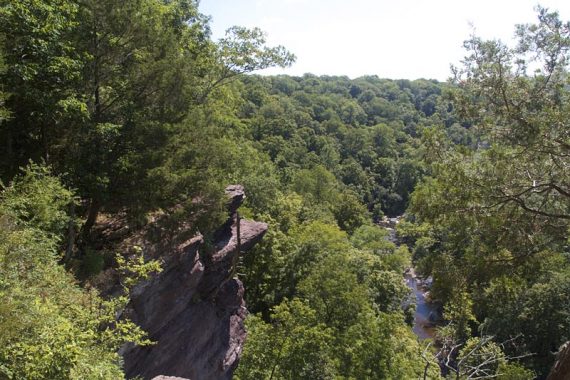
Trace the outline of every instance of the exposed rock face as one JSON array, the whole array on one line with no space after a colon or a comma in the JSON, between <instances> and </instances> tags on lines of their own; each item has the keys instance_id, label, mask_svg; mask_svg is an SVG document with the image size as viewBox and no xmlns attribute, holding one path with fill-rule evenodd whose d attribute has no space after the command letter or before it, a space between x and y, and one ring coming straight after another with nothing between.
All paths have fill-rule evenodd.
<instances>
[{"instance_id":1,"label":"exposed rock face","mask_svg":"<svg viewBox=\"0 0 570 380\"><path fill-rule=\"evenodd\" d=\"M244 189L242 185L231 185L226 188L225 192L229 199L228 205L228 209L231 215L233 215L241 205L245 198L245 193Z\"/></svg>"},{"instance_id":2,"label":"exposed rock face","mask_svg":"<svg viewBox=\"0 0 570 380\"><path fill-rule=\"evenodd\" d=\"M566 342L560 349L558 354L557 359L547 379L548 380L570 380L570 342Z\"/></svg>"},{"instance_id":3,"label":"exposed rock face","mask_svg":"<svg viewBox=\"0 0 570 380\"><path fill-rule=\"evenodd\" d=\"M215 235L214 248L206 249L203 236L197 236L181 244L173 251L162 255L164 262L162 272L150 280L138 286L133 293L130 305L130 318L145 330L156 344L148 347L129 347L124 351L125 370L128 377L140 376L144 379L151 379L156 376L176 376L195 380L230 379L238 363L246 334L243 323L246 315L246 310L243 298L244 290L242 283L237 279L232 277L237 255L257 243L267 231L267 224L241 219L239 244L237 234L236 211L245 197L242 186L229 186L226 192L230 199L228 206L231 216Z\"/></svg>"}]
</instances>

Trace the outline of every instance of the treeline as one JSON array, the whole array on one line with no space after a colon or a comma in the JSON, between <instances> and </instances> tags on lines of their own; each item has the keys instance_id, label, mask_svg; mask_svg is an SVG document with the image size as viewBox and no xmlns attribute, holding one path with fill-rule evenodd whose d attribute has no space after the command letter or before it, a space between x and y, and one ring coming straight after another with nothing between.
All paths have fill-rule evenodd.
<instances>
[{"instance_id":1,"label":"treeline","mask_svg":"<svg viewBox=\"0 0 570 380\"><path fill-rule=\"evenodd\" d=\"M401 215L407 206L409 195L424 171L418 152L419 141L417 137L421 129L444 122L453 125L453 117L440 103L440 97L445 85L432 81L382 80L376 77L365 77L353 80L343 77L318 77L306 75L300 79L284 76L267 78L248 77L243 80L245 87L242 95L246 103L240 115L250 126L251 137L284 173L293 173L298 169L320 167L330 172L365 204L376 220L385 214L391 216ZM305 184L298 183L295 189L302 194ZM464 134L464 128L453 126Z\"/></svg>"},{"instance_id":2,"label":"treeline","mask_svg":"<svg viewBox=\"0 0 570 380\"><path fill-rule=\"evenodd\" d=\"M353 377L357 378L422 377L421 369L440 367L444 376L516 379L546 378L559 347L570 338L570 253L568 246L570 211L568 59L570 47L570 24L560 21L557 13L538 7L538 24L517 26L517 47L474 37L464 43L468 54L449 85L426 81L392 81L369 77L352 80L341 77L245 77L241 91L245 103L238 114L255 147L268 155L276 168L275 193L285 198L265 209L274 229L265 242L243 261L243 271L251 309L261 314L250 319L251 336L238 374L241 378L274 376L288 378L304 372L303 378ZM430 297L443 305L443 325L437 330L435 358L418 355L418 347L408 342L406 373L395 355L384 367L380 364L391 346L379 338L369 340L349 334L359 331L370 337L387 326L386 317L406 318L400 309L387 306L404 303L407 295L399 277L408 257L403 250L368 245L382 241L377 230L366 221L405 211L407 216L399 228L400 236L412 252L412 259L421 275L434 277ZM346 232L343 247L330 248L331 230ZM403 324L388 334L406 342ZM361 324L369 307L375 312L377 325L369 321ZM345 310L351 309L350 318L342 317ZM401 266L389 265L393 259Z\"/></svg>"},{"instance_id":3,"label":"treeline","mask_svg":"<svg viewBox=\"0 0 570 380\"><path fill-rule=\"evenodd\" d=\"M459 151L475 151L487 144L483 134L470 120L460 123L460 106L457 87L432 81L394 81L368 77L352 80L342 77L305 77L246 77L241 80L240 126L253 146L271 160L271 176L267 175L259 190L271 190L262 208L255 199L248 203L252 215L270 222L270 230L262 243L244 257L240 272L245 284L249 311L256 314L249 318L249 336L237 374L240 379L267 378L439 378L441 365L445 375L456 369L460 376L481 364L471 375L485 373L502 378L533 378L533 373L511 359L515 357L508 349L476 333L459 336L448 325L437 338L439 344L455 346L453 350L426 348L427 342L419 344L410 330L414 309L409 290L403 283L402 272L412 264L407 245L398 247L387 241L386 232L370 222L385 216L394 216L405 211L417 183L429 182L435 174L432 158L431 142L453 147ZM420 256L423 233L427 233L426 224L419 224L419 215L412 208L399 233L413 250L413 257L425 275L437 276L426 268ZM470 309L469 299L457 306L439 298L445 305L447 322L459 323L449 308ZM255 188L256 183L243 178L249 189ZM456 364L461 361L470 364L464 368ZM442 364L447 359L451 369ZM442 193L441 202L447 201Z\"/></svg>"}]
</instances>

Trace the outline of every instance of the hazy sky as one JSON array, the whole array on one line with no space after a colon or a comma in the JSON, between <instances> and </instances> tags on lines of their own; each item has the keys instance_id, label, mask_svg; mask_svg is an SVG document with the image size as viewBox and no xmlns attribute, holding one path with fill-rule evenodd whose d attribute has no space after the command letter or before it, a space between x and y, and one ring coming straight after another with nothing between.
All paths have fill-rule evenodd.
<instances>
[{"instance_id":1,"label":"hazy sky","mask_svg":"<svg viewBox=\"0 0 570 380\"><path fill-rule=\"evenodd\" d=\"M538 4L537 0L322 0L200 0L200 11L212 17L211 26L214 39L220 38L229 26L236 25L259 27L267 33L268 45L282 44L297 56L297 62L289 69L270 69L268 73L298 75L308 72L319 75L346 75L353 78L363 75L375 74L382 78L402 78L413 79L422 78L444 80L450 75L450 63L457 64L464 55L462 43L471 34L473 25L477 34L486 38L498 38L507 41L513 38L514 24L533 22L537 19L534 7ZM541 0L541 5L558 11L564 21L570 20L570 0Z\"/></svg>"}]
</instances>

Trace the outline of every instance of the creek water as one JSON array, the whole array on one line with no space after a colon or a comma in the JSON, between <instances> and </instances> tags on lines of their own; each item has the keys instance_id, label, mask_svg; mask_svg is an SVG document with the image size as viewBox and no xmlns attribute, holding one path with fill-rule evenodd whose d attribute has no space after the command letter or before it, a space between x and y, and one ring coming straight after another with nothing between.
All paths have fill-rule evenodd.
<instances>
[{"instance_id":1,"label":"creek water","mask_svg":"<svg viewBox=\"0 0 570 380\"><path fill-rule=\"evenodd\" d=\"M437 322L439 314L437 305L429 302L426 298L427 289L425 281L417 277L412 267L411 269L405 272L405 281L407 285L412 291L415 297L416 309L414 316L413 331L421 340L434 337L435 333L435 323Z\"/></svg>"},{"instance_id":2,"label":"creek water","mask_svg":"<svg viewBox=\"0 0 570 380\"><path fill-rule=\"evenodd\" d=\"M440 319L440 314L437 305L426 300L426 294L428 290L427 282L416 275L414 268L408 268L404 275L406 284L412 291L415 298L416 308L414 316L413 331L421 340L429 338L434 338L435 334L435 328L436 324ZM402 217L401 215L393 218L385 218L377 224L388 232L386 239L394 244L399 245L396 228Z\"/></svg>"}]
</instances>

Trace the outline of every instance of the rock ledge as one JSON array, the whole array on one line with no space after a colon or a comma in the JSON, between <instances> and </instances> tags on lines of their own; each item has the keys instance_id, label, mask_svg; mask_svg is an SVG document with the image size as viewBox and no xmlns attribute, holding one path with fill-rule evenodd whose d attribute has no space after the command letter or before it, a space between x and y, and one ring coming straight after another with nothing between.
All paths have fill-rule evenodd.
<instances>
[{"instance_id":1,"label":"rock ledge","mask_svg":"<svg viewBox=\"0 0 570 380\"><path fill-rule=\"evenodd\" d=\"M127 378L139 376L145 379L173 379L177 377L202 380L231 379L242 351L246 333L243 322L247 312L243 298L244 288L240 280L232 277L234 265L238 254L237 217L236 211L243 201L245 194L242 186L234 185L227 188L226 193L229 198L228 207L231 217L215 234L213 248L207 250L202 236L198 235L179 245L174 251L163 253L163 271L134 289L128 312L131 319L145 330L156 344L146 347L126 347L123 353ZM240 224L240 252L249 249L261 239L267 230L267 224L241 219Z\"/></svg>"}]
</instances>

